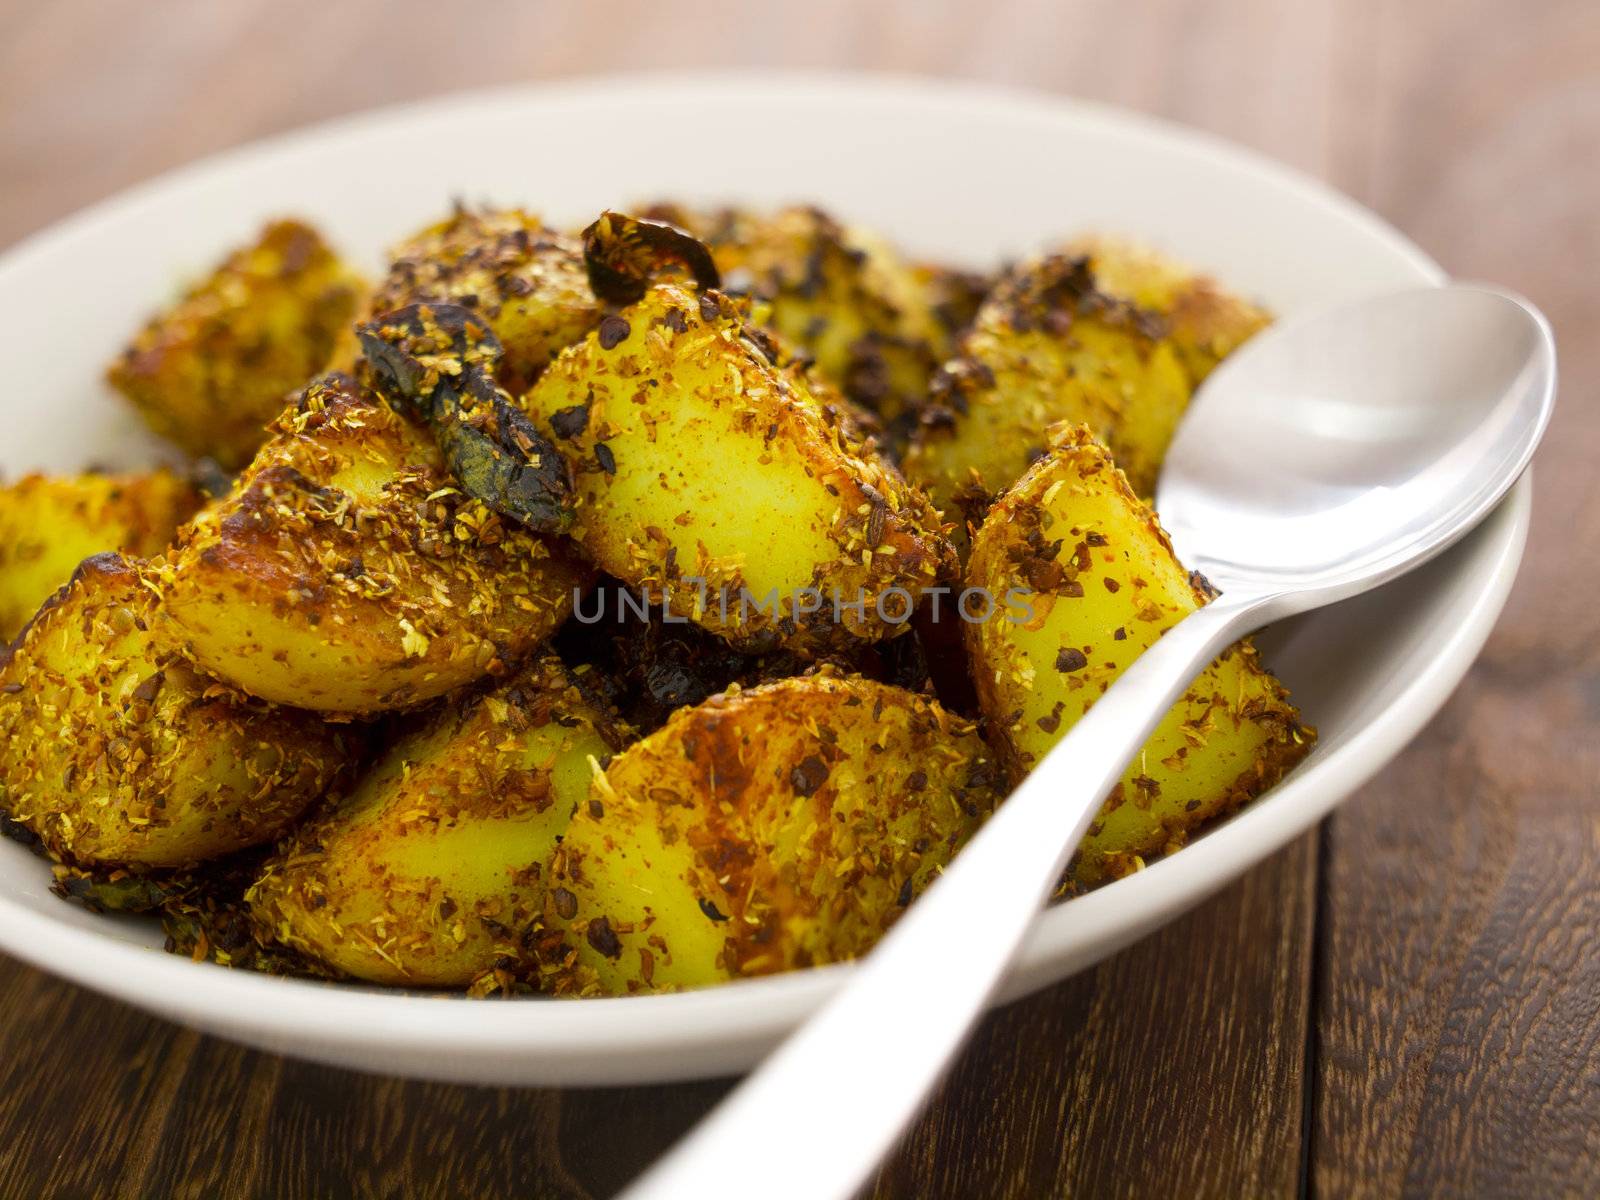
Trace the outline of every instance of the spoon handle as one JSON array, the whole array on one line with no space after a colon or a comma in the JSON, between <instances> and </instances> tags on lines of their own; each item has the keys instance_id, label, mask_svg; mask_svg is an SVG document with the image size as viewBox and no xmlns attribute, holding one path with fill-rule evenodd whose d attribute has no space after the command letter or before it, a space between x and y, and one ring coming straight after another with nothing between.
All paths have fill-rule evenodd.
<instances>
[{"instance_id":1,"label":"spoon handle","mask_svg":"<svg viewBox=\"0 0 1600 1200\"><path fill-rule=\"evenodd\" d=\"M1105 796L1178 696L1221 650L1258 624L1270 598L1224 596L1175 625L1127 669L1011 796L855 971L851 980L682 1141L624 1194L634 1200L699 1197L719 1179L773 1197L819 1200L850 1197L913 1117L985 1007Z\"/></svg>"}]
</instances>

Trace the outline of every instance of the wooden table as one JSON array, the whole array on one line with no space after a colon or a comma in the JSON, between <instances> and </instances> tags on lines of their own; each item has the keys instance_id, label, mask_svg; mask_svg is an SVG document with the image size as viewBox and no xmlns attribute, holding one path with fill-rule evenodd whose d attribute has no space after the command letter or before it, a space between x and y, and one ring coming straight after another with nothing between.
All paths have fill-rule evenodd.
<instances>
[{"instance_id":1,"label":"wooden table","mask_svg":"<svg viewBox=\"0 0 1600 1200\"><path fill-rule=\"evenodd\" d=\"M1460 276L1493 279L1533 296L1553 318L1562 347L1563 405L1538 463L1536 524L1520 583L1480 663L1415 746L1336 817L1196 912L1099 968L993 1016L876 1187L884 1197L1107 1195L1600 1195L1600 608L1584 589L1600 584L1600 337L1600 30L1592 0L1375 0L908 3L674 3L404 5L316 0L97 4L0 1L0 246L125 185L213 150L339 112L475 85L654 66L769 65L886 68L1024 83L1162 113L1225 134L1327 178L1399 225ZM493 1091L370 1078L239 1050L0 960L0 1196L581 1196L609 1194L701 1114L727 1084L606 1091Z\"/></svg>"}]
</instances>

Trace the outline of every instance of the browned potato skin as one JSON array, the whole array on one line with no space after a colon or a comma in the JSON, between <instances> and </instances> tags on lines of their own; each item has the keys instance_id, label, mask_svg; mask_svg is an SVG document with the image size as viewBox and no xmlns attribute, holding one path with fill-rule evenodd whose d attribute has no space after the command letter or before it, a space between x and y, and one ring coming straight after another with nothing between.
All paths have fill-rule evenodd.
<instances>
[{"instance_id":1,"label":"browned potato skin","mask_svg":"<svg viewBox=\"0 0 1600 1200\"><path fill-rule=\"evenodd\" d=\"M826 669L814 674L729 692L678 713L661 729L616 757L575 814L549 870L542 986L561 995L621 994L693 987L845 959L865 953L956 852L996 804L999 772L975 728L924 696Z\"/></svg>"},{"instance_id":2,"label":"browned potato skin","mask_svg":"<svg viewBox=\"0 0 1600 1200\"><path fill-rule=\"evenodd\" d=\"M734 208L702 213L671 205L657 205L654 213L685 228L708 243L729 291L748 294L763 304L764 318L780 336L814 356L817 373L852 401L877 414L896 438L912 428L934 370L955 349L951 329L934 305L944 295L931 285L935 280L905 262L883 239L863 229L845 226L819 208L798 206L762 213Z\"/></svg>"},{"instance_id":3,"label":"browned potato skin","mask_svg":"<svg viewBox=\"0 0 1600 1200\"><path fill-rule=\"evenodd\" d=\"M591 701L582 682L552 657L544 657L491 690L447 700L384 751L352 791L291 834L247 893L251 915L263 944L285 946L342 975L392 985L510 988L509 966L523 960L544 904L543 865L591 780L629 734Z\"/></svg>"},{"instance_id":4,"label":"browned potato skin","mask_svg":"<svg viewBox=\"0 0 1600 1200\"><path fill-rule=\"evenodd\" d=\"M956 544L964 549L966 528L979 524L992 499L1011 485L1043 451L1046 428L1060 421L1086 424L1109 449L1139 495L1151 496L1168 446L1195 388L1218 361L1268 321L1266 313L1222 291L1214 282L1166 258L1123 242L1102 239L1025 263L1004 275L982 305L959 353L932 381L929 405L902 464L908 477L923 486L947 518L958 522Z\"/></svg>"},{"instance_id":5,"label":"browned potato skin","mask_svg":"<svg viewBox=\"0 0 1600 1200\"><path fill-rule=\"evenodd\" d=\"M520 210L480 211L458 208L448 219L423 230L394 250L391 265L370 306L374 313L383 314L416 302L453 303L470 307L487 322L503 346L504 358L497 373L498 383L514 394L529 387L558 351L582 338L598 321L602 311L589 286L581 245L575 238L545 227L537 217Z\"/></svg>"},{"instance_id":6,"label":"browned potato skin","mask_svg":"<svg viewBox=\"0 0 1600 1200\"><path fill-rule=\"evenodd\" d=\"M993 506L974 543L966 583L1002 597L1017 589L1030 593L1028 619L1021 624L1001 620L963 625L982 712L1014 782L1020 782L1145 648L1210 597L1201 580L1184 571L1154 513L1134 494L1125 477L1085 427L1061 425L1047 433L1048 453ZM1102 807L1073 860L1068 884L1087 887L1136 870L1146 859L1176 849L1203 823L1228 814L1269 788L1309 751L1315 739L1279 682L1261 666L1248 637L1229 649L1201 674L1163 719Z\"/></svg>"},{"instance_id":7,"label":"browned potato skin","mask_svg":"<svg viewBox=\"0 0 1600 1200\"><path fill-rule=\"evenodd\" d=\"M947 335L946 345L951 353L959 344L959 340L975 321L982 304L996 284L998 276L993 273L967 270L936 263L916 263L912 269L913 276Z\"/></svg>"},{"instance_id":8,"label":"browned potato skin","mask_svg":"<svg viewBox=\"0 0 1600 1200\"><path fill-rule=\"evenodd\" d=\"M305 712L263 705L199 674L151 633L156 599L140 566L113 553L86 559L69 583L45 606L0 661L0 807L39 837L52 856L74 864L182 867L269 840L340 781L357 749L355 734Z\"/></svg>"},{"instance_id":9,"label":"browned potato skin","mask_svg":"<svg viewBox=\"0 0 1600 1200\"><path fill-rule=\"evenodd\" d=\"M165 551L179 526L201 506L202 496L189 480L169 470L158 470L140 474L90 474L55 478L32 473L0 488L0 644L11 640L44 601L68 580L80 561L96 553L116 550L141 559Z\"/></svg>"},{"instance_id":10,"label":"browned potato skin","mask_svg":"<svg viewBox=\"0 0 1600 1200\"><path fill-rule=\"evenodd\" d=\"M155 316L108 370L108 381L132 401L152 428L194 456L211 458L230 471L245 465L266 438L265 427L283 409L287 396L331 363L340 346L349 347L348 334L364 288L311 227L295 220L270 223L255 242L231 255L172 308Z\"/></svg>"},{"instance_id":11,"label":"browned potato skin","mask_svg":"<svg viewBox=\"0 0 1600 1200\"><path fill-rule=\"evenodd\" d=\"M902 596L878 599L895 587L911 596L954 573L954 558L936 511L885 461L848 415L816 398L804 374L787 366L764 332L747 324L743 306L726 296L662 283L559 357L520 403L569 461L577 490L576 539L593 562L626 583L669 598L674 610L745 649L764 650L777 645L814 655L904 633ZM848 602L865 597L865 610L800 612L790 599L806 587ZM739 612L740 588L759 598L777 590L784 606L777 616L754 604ZM710 603L700 611L694 579L704 580ZM716 598L730 597L726 616Z\"/></svg>"},{"instance_id":12,"label":"browned potato skin","mask_svg":"<svg viewBox=\"0 0 1600 1200\"><path fill-rule=\"evenodd\" d=\"M930 403L902 464L908 477L925 488L947 518L961 523L958 533L980 523L989 503L1015 481L1042 452L1046 428L1061 420L1086 423L1109 448L1140 491L1153 488L1161 457L1189 395L1190 382L1155 316L1099 292L1083 259L1053 254L1018 267L1003 278L983 304L956 357L933 380Z\"/></svg>"},{"instance_id":13,"label":"browned potato skin","mask_svg":"<svg viewBox=\"0 0 1600 1200\"><path fill-rule=\"evenodd\" d=\"M185 531L159 576L167 630L204 670L258 697L321 711L360 714L412 706L484 676L503 673L553 632L570 610L573 591L590 577L564 542L531 533L457 491L428 435L368 390L339 375L313 382L276 424L274 433L228 497L204 510Z\"/></svg>"},{"instance_id":14,"label":"browned potato skin","mask_svg":"<svg viewBox=\"0 0 1600 1200\"><path fill-rule=\"evenodd\" d=\"M1196 387L1228 355L1272 321L1268 311L1223 288L1215 279L1136 241L1107 235L1093 235L1076 240L1067 247L1067 253L1085 256L1101 290L1163 318L1168 332Z\"/></svg>"}]
</instances>

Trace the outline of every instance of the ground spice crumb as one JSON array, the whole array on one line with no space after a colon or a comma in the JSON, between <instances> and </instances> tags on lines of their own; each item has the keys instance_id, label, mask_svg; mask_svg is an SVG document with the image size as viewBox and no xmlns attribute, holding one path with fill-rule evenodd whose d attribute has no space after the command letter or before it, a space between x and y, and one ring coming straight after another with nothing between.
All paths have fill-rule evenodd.
<instances>
[{"instance_id":1,"label":"ground spice crumb","mask_svg":"<svg viewBox=\"0 0 1600 1200\"><path fill-rule=\"evenodd\" d=\"M586 932L586 938L591 947L605 957L613 959L620 957L621 944L607 917L602 916L589 922Z\"/></svg>"},{"instance_id":2,"label":"ground spice crumb","mask_svg":"<svg viewBox=\"0 0 1600 1200\"><path fill-rule=\"evenodd\" d=\"M805 758L791 773L790 780L796 794L800 796L810 796L827 780L828 768L817 756L812 755Z\"/></svg>"},{"instance_id":3,"label":"ground spice crumb","mask_svg":"<svg viewBox=\"0 0 1600 1200\"><path fill-rule=\"evenodd\" d=\"M1055 667L1058 671L1066 673L1079 670L1087 666L1088 660L1084 653L1076 647L1064 647L1059 652L1055 661Z\"/></svg>"}]
</instances>

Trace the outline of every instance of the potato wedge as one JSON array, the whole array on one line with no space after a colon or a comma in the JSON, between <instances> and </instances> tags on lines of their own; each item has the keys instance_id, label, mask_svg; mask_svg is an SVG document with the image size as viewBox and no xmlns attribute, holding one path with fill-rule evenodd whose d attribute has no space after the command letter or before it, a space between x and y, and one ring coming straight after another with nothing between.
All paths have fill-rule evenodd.
<instances>
[{"instance_id":1,"label":"potato wedge","mask_svg":"<svg viewBox=\"0 0 1600 1200\"><path fill-rule=\"evenodd\" d=\"M1059 420L1086 424L1109 449L1139 495L1152 495L1163 457L1194 389L1217 359L1267 320L1265 314L1220 292L1215 285L1151 254L1103 250L1090 257L1062 253L1032 261L1006 276L983 304L959 354L933 381L929 409L902 462L907 477L923 486L947 518L962 523L955 540L964 549L966 527L979 525L987 508L1044 450L1045 429ZM1098 261L1108 270L1103 281L1092 268Z\"/></svg>"},{"instance_id":2,"label":"potato wedge","mask_svg":"<svg viewBox=\"0 0 1600 1200\"><path fill-rule=\"evenodd\" d=\"M982 708L1015 782L1027 774L1138 655L1176 622L1206 601L1208 595L1178 562L1158 522L1086 427L1065 425L1050 430L1047 455L996 503L978 533L968 566L967 583L1002 597L1015 589L1032 593L1015 615L963 626ZM1169 712L1100 811L1070 870L1076 884L1089 885L1136 870L1145 858L1177 848L1198 825L1232 811L1271 786L1308 752L1316 734L1302 723L1283 686L1260 666L1254 647L1246 638L1217 659Z\"/></svg>"},{"instance_id":3,"label":"potato wedge","mask_svg":"<svg viewBox=\"0 0 1600 1200\"><path fill-rule=\"evenodd\" d=\"M329 725L310 713L264 705L198 674L152 633L156 598L139 564L115 554L101 554L82 562L68 585L42 609L0 662L0 807L39 837L52 855L71 863L181 867L269 840L338 783L359 749L359 735L348 727Z\"/></svg>"},{"instance_id":4,"label":"potato wedge","mask_svg":"<svg viewBox=\"0 0 1600 1200\"><path fill-rule=\"evenodd\" d=\"M416 303L457 303L472 309L487 322L506 352L498 373L498 382L514 394L528 388L558 351L582 338L598 321L602 311L589 286L579 241L545 227L537 217L516 209L476 211L459 207L448 219L423 230L393 251L391 265L370 306L374 314L382 314Z\"/></svg>"},{"instance_id":5,"label":"potato wedge","mask_svg":"<svg viewBox=\"0 0 1600 1200\"><path fill-rule=\"evenodd\" d=\"M543 986L560 994L593 995L685 988L849 958L865 952L968 838L995 804L998 769L974 728L926 698L893 687L827 671L721 695L675 715L663 728L616 757L577 811L549 867Z\"/></svg>"},{"instance_id":6,"label":"potato wedge","mask_svg":"<svg viewBox=\"0 0 1600 1200\"><path fill-rule=\"evenodd\" d=\"M11 640L44 601L68 580L80 561L98 552L118 551L140 558L158 554L169 546L178 527L200 507L203 497L189 481L171 471L159 470L141 474L86 474L69 477L26 476L0 488L0 644Z\"/></svg>"},{"instance_id":7,"label":"potato wedge","mask_svg":"<svg viewBox=\"0 0 1600 1200\"><path fill-rule=\"evenodd\" d=\"M1271 315L1261 307L1221 287L1214 279L1135 241L1103 235L1082 238L1068 245L1067 253L1086 256L1100 291L1162 316L1169 336L1196 387L1220 361L1271 322Z\"/></svg>"},{"instance_id":8,"label":"potato wedge","mask_svg":"<svg viewBox=\"0 0 1600 1200\"><path fill-rule=\"evenodd\" d=\"M1138 490L1152 489L1164 451L1192 390L1182 362L1151 316L1099 294L1083 260L1056 256L1039 260L1007 276L984 303L960 353L933 382L930 406L902 462L907 477L923 486L946 517L959 522L963 532L981 522L988 505L1043 452L1046 427L1060 420L1084 422L1108 444Z\"/></svg>"},{"instance_id":9,"label":"potato wedge","mask_svg":"<svg viewBox=\"0 0 1600 1200\"><path fill-rule=\"evenodd\" d=\"M487 675L502 673L550 635L570 611L573 591L590 577L564 542L531 533L460 493L443 467L434 441L370 392L341 376L327 376L308 387L275 426L275 433L229 495L197 516L159 575L169 631L204 670L259 697L327 712L368 713L414 705Z\"/></svg>"},{"instance_id":10,"label":"potato wedge","mask_svg":"<svg viewBox=\"0 0 1600 1200\"><path fill-rule=\"evenodd\" d=\"M347 337L365 287L309 225L284 219L269 224L254 243L235 252L170 309L153 317L108 371L108 381L132 401L152 428L192 455L211 458L230 471L243 466L266 439L265 426L282 411L289 394L329 367L339 346L354 349Z\"/></svg>"},{"instance_id":11,"label":"potato wedge","mask_svg":"<svg viewBox=\"0 0 1600 1200\"><path fill-rule=\"evenodd\" d=\"M816 207L790 207L767 213L728 209L703 214L666 204L655 211L692 232L710 245L728 291L752 296L765 305L767 321L778 334L813 357L820 376L841 389L848 399L876 413L896 437L911 432L934 370L955 348L950 332L934 307L935 293L883 238L863 228L844 226Z\"/></svg>"},{"instance_id":12,"label":"potato wedge","mask_svg":"<svg viewBox=\"0 0 1600 1200\"><path fill-rule=\"evenodd\" d=\"M260 933L345 975L372 982L416 986L465 986L504 959L518 959L544 904L543 866L588 788L592 774L620 746L623 734L584 694L567 669L548 657L489 691L445 704L387 750L348 796L299 829L268 863L247 898Z\"/></svg>"},{"instance_id":13,"label":"potato wedge","mask_svg":"<svg viewBox=\"0 0 1600 1200\"><path fill-rule=\"evenodd\" d=\"M764 335L744 323L740 306L721 294L661 284L560 357L520 402L572 465L578 498L575 537L590 558L613 576L665 599L675 614L694 620L741 647L816 650L899 634L918 592L953 571L953 557L929 502L887 466L844 414L815 400L801 374L773 367Z\"/></svg>"}]
</instances>

